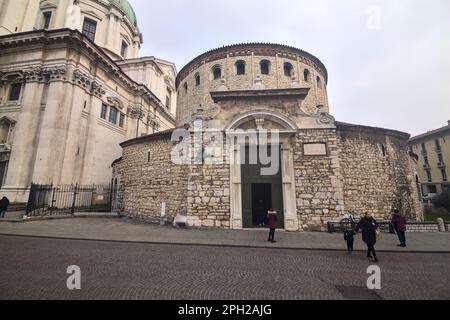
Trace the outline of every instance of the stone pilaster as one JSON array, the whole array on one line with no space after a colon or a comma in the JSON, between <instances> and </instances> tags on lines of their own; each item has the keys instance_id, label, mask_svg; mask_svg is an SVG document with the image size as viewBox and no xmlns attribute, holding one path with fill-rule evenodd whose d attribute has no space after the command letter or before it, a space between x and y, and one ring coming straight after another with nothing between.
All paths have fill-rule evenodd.
<instances>
[{"instance_id":1,"label":"stone pilaster","mask_svg":"<svg viewBox=\"0 0 450 320\"><path fill-rule=\"evenodd\" d=\"M23 189L28 189L32 183L31 176L33 170L35 153L37 148L35 138L39 128L40 122L40 115L41 111L40 104L42 97L45 84L37 82L29 82L24 85L21 106L21 111L15 129L15 135L16 139L14 140L9 164L3 192L13 202L27 202L27 192Z\"/></svg>"}]
</instances>

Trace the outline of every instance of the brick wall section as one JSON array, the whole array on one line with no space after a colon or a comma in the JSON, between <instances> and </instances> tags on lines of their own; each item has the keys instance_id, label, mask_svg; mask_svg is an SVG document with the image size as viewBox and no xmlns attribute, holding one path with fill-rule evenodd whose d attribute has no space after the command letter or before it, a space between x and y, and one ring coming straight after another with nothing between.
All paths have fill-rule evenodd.
<instances>
[{"instance_id":1,"label":"brick wall section","mask_svg":"<svg viewBox=\"0 0 450 320\"><path fill-rule=\"evenodd\" d=\"M124 189L123 194L124 209L124 214L137 219L146 220L151 220L160 218L161 210L161 203L166 201L166 213L169 218L174 218L180 211L182 207L186 207L187 199L188 178L187 167L174 164L171 160L171 151L174 143L170 141L170 135L156 137L148 141L142 141L141 143L127 146L123 148L123 158L119 165L118 172L122 172L121 177L121 183ZM150 162L148 161L150 151Z\"/></svg>"},{"instance_id":2,"label":"brick wall section","mask_svg":"<svg viewBox=\"0 0 450 320\"><path fill-rule=\"evenodd\" d=\"M338 124L339 150L339 155L344 184L344 197L346 209L360 213L369 212L379 219L389 219L393 208L398 207L411 221L423 221L423 210L419 200L419 195L414 183L413 172L411 165L411 161L407 148L408 135L393 131L375 128ZM383 145L385 149L385 154L383 154Z\"/></svg>"},{"instance_id":3,"label":"brick wall section","mask_svg":"<svg viewBox=\"0 0 450 320\"><path fill-rule=\"evenodd\" d=\"M226 148L222 145L222 141L218 138L214 143L205 138L204 147L207 152L210 147L211 151L218 148L222 150L222 157L220 152L216 153L217 158L217 162L213 159L208 160L202 165L190 165L188 172L188 187L187 191L188 215L188 225L197 227L216 228L230 228L230 167L226 160ZM225 161L219 161L225 158ZM222 137L225 136L221 133Z\"/></svg>"},{"instance_id":4,"label":"brick wall section","mask_svg":"<svg viewBox=\"0 0 450 320\"><path fill-rule=\"evenodd\" d=\"M336 136L336 130L300 130L296 136L297 138L294 145L294 160L297 206L300 227L305 230L320 231L327 231L327 222L343 216L344 212L344 202L342 188L338 151L338 142ZM329 154L326 156L303 156L303 143L316 143L318 142L326 142Z\"/></svg>"}]
</instances>

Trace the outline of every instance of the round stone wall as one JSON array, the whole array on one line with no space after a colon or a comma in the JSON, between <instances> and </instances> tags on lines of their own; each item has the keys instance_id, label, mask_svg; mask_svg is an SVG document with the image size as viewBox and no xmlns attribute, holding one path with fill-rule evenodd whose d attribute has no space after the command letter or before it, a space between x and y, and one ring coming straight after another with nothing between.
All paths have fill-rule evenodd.
<instances>
[{"instance_id":1,"label":"round stone wall","mask_svg":"<svg viewBox=\"0 0 450 320\"><path fill-rule=\"evenodd\" d=\"M215 49L199 56L184 67L179 73L177 78L178 102L177 114L178 124L182 125L188 122L192 115L201 111L205 113L216 108L209 92L218 91L228 91L262 89L283 89L296 87L311 88L307 97L301 105L308 110L314 110L321 105L323 112L329 112L327 89L328 76L326 68L319 59L304 51L294 48L281 45L269 44L242 44Z\"/></svg>"}]
</instances>

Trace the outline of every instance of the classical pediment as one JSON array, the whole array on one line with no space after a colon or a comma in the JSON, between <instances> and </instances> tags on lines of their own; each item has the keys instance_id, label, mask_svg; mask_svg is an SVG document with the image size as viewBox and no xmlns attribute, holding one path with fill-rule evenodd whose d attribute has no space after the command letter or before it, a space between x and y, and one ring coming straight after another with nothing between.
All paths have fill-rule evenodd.
<instances>
[{"instance_id":1,"label":"classical pediment","mask_svg":"<svg viewBox=\"0 0 450 320\"><path fill-rule=\"evenodd\" d=\"M54 2L56 1L44 0L40 2L40 10L55 9L57 8L57 3Z\"/></svg>"},{"instance_id":2,"label":"classical pediment","mask_svg":"<svg viewBox=\"0 0 450 320\"><path fill-rule=\"evenodd\" d=\"M122 101L116 97L108 97L107 100L110 105L119 109L124 109L124 105Z\"/></svg>"},{"instance_id":3,"label":"classical pediment","mask_svg":"<svg viewBox=\"0 0 450 320\"><path fill-rule=\"evenodd\" d=\"M0 125L5 125L3 124L11 125L16 123L17 122L13 119L7 116L4 116L0 118Z\"/></svg>"}]
</instances>

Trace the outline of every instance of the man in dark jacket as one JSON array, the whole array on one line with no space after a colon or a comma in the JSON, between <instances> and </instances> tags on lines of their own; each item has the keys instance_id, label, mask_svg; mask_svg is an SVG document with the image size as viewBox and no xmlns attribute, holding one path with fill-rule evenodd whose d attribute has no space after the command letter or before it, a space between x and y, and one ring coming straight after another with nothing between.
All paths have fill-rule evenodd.
<instances>
[{"instance_id":1,"label":"man in dark jacket","mask_svg":"<svg viewBox=\"0 0 450 320\"><path fill-rule=\"evenodd\" d=\"M394 212L392 219L392 223L400 241L399 247L406 247L406 220L404 216L402 215L398 209L395 209Z\"/></svg>"},{"instance_id":2,"label":"man in dark jacket","mask_svg":"<svg viewBox=\"0 0 450 320\"><path fill-rule=\"evenodd\" d=\"M7 210L9 206L10 202L8 198L4 197L0 200L0 218L4 218Z\"/></svg>"},{"instance_id":3,"label":"man in dark jacket","mask_svg":"<svg viewBox=\"0 0 450 320\"><path fill-rule=\"evenodd\" d=\"M356 227L355 231L357 234L361 228L363 241L368 246L367 257L369 258L373 258L375 262L378 262L377 255L376 256L375 246L377 237L376 236L376 232L378 225L375 219L368 212L360 221Z\"/></svg>"},{"instance_id":4,"label":"man in dark jacket","mask_svg":"<svg viewBox=\"0 0 450 320\"><path fill-rule=\"evenodd\" d=\"M272 208L268 211L267 222L268 220L267 226L270 230L268 242L276 243L275 238L275 233L276 229L278 226L278 215L277 211L273 208Z\"/></svg>"}]
</instances>

